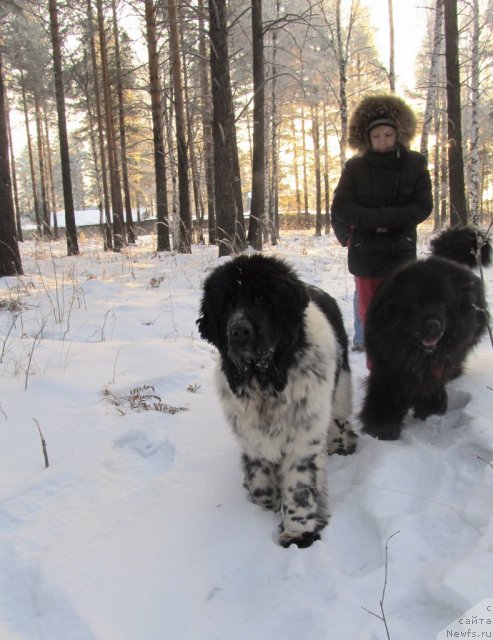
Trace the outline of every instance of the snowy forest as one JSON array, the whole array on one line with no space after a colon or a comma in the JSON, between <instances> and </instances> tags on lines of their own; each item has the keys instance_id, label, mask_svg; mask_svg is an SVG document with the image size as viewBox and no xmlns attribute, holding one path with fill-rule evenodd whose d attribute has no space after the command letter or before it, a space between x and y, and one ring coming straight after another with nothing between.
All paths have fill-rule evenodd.
<instances>
[{"instance_id":1,"label":"snowy forest","mask_svg":"<svg viewBox=\"0 0 493 640\"><path fill-rule=\"evenodd\" d=\"M483 336L459 375L447 384L448 412L421 420L408 413L400 440L382 441L360 431L359 413L368 380L366 352L350 349L354 427L359 433L355 455L333 455L326 460L330 518L321 538L305 549L278 544L280 515L250 503L243 484L240 447L223 414L215 384L218 351L197 333L205 280L213 270L242 253L285 260L302 280L334 296L350 342L355 334L355 280L348 267L348 253L335 236L329 212L342 168L349 159L348 125L353 108L370 91L394 92L412 106L419 124L411 147L426 155L433 185L434 211L418 228L417 263L428 256L438 230L464 221L490 231L493 206L493 1L485 0L0 0L0 640L441 640L459 637L493 638L493 354L491 332ZM479 264L488 306L493 310L493 266ZM409 69L402 66L403 28L412 58ZM421 26L401 23L411 10Z\"/></svg>"},{"instance_id":2,"label":"snowy forest","mask_svg":"<svg viewBox=\"0 0 493 640\"><path fill-rule=\"evenodd\" d=\"M192 241L218 243L220 256L276 239L282 227L314 228L317 235L330 231L329 200L347 156L347 122L352 107L368 90L396 91L395 45L393 0L388 0L389 57L383 60L374 38L374 26L368 10L357 0L277 0L273 2L230 0L179 2L175 0L4 0L0 9L1 125L2 193L0 209L4 275L22 271L16 243L24 238L23 219L33 222L38 237L59 237L56 211L63 211L68 255L79 253L76 210L99 209L104 248L117 251L134 240L142 218L154 219L158 251L190 252ZM426 0L416 10L424 13L422 41L416 43L415 86L404 90L419 116L419 149L428 156L434 184L435 225L489 219L493 197L491 119L493 94L491 37L493 10L491 3L478 0Z\"/></svg>"}]
</instances>

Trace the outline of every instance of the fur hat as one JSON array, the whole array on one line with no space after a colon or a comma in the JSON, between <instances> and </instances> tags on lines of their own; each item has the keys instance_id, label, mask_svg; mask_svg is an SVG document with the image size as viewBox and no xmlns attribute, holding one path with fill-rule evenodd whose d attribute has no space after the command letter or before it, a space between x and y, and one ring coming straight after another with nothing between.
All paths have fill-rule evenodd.
<instances>
[{"instance_id":1,"label":"fur hat","mask_svg":"<svg viewBox=\"0 0 493 640\"><path fill-rule=\"evenodd\" d=\"M416 131L416 117L411 108L400 98L394 94L376 93L363 98L354 110L350 117L348 142L350 147L360 152L364 152L370 148L369 133L372 128L384 124L394 127L397 133L397 141L409 148Z\"/></svg>"}]
</instances>

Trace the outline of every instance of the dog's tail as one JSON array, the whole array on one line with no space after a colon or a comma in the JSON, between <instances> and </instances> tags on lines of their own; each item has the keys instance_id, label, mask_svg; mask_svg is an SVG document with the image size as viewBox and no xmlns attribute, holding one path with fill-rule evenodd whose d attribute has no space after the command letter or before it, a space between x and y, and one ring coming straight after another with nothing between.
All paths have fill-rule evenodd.
<instances>
[{"instance_id":1,"label":"dog's tail","mask_svg":"<svg viewBox=\"0 0 493 640\"><path fill-rule=\"evenodd\" d=\"M480 259L482 266L489 266L492 261L492 248L490 238L488 234L472 226L465 225L448 228L442 231L432 239L430 243L431 251L433 255L451 260L467 266L471 269L477 267L478 259Z\"/></svg>"}]
</instances>

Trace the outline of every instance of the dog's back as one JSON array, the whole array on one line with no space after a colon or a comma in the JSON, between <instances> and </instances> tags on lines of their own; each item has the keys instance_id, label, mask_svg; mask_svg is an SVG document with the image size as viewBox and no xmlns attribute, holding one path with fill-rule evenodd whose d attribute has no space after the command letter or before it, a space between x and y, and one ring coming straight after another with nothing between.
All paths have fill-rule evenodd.
<instances>
[{"instance_id":1,"label":"dog's back","mask_svg":"<svg viewBox=\"0 0 493 640\"><path fill-rule=\"evenodd\" d=\"M442 231L431 240L430 245L432 255L448 259L471 268L477 267L479 259L482 266L490 266L492 259L492 249L489 236L481 230L469 225L448 228Z\"/></svg>"}]
</instances>

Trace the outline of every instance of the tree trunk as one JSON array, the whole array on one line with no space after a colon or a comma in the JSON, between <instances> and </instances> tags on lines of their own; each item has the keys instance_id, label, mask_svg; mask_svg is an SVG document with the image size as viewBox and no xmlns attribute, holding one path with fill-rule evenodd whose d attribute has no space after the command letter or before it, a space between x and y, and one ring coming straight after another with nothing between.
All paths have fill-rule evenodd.
<instances>
[{"instance_id":1,"label":"tree trunk","mask_svg":"<svg viewBox=\"0 0 493 640\"><path fill-rule=\"evenodd\" d=\"M100 91L98 63L96 50L95 35L95 29L92 6L92 0L87 0L87 15L90 43L96 110L99 155L101 166L101 186L103 194L103 198L99 208L104 207L105 217L104 222L101 220L103 227L104 249L109 250L113 249L112 226L110 200L108 185L108 180L104 140L104 130Z\"/></svg>"},{"instance_id":2,"label":"tree trunk","mask_svg":"<svg viewBox=\"0 0 493 640\"><path fill-rule=\"evenodd\" d=\"M179 41L179 35L175 0L168 0L168 13L170 33L170 53L174 95L174 108L177 143L179 206L179 231L178 252L183 253L191 253L191 218L189 184L189 173L186 134L185 109L184 108L182 74Z\"/></svg>"},{"instance_id":3,"label":"tree trunk","mask_svg":"<svg viewBox=\"0 0 493 640\"><path fill-rule=\"evenodd\" d=\"M214 203L214 154L211 123L212 121L212 115L211 92L209 80L209 69L207 65L207 59L208 61L205 33L205 20L203 0L198 0L199 30L199 50L200 56L199 60L201 93L202 126L204 145L204 153L205 175L207 198L207 206L209 241L210 244L216 244L216 227Z\"/></svg>"},{"instance_id":4,"label":"tree trunk","mask_svg":"<svg viewBox=\"0 0 493 640\"><path fill-rule=\"evenodd\" d=\"M298 151L297 140L297 135L295 119L294 116L291 120L291 126L293 146L293 170L295 182L296 213L297 217L298 224L301 224L302 220L301 211L301 192L300 188L299 165Z\"/></svg>"},{"instance_id":5,"label":"tree trunk","mask_svg":"<svg viewBox=\"0 0 493 640\"><path fill-rule=\"evenodd\" d=\"M211 81L213 105L214 174L215 207L217 230L217 240L219 247L219 256L226 256L242 248L241 236L237 233L237 221L241 226L242 220L238 220L238 212L235 185L235 174L236 164L234 159L232 142L235 136L235 124L229 66L229 58L227 34L226 0L209 0Z\"/></svg>"},{"instance_id":6,"label":"tree trunk","mask_svg":"<svg viewBox=\"0 0 493 640\"><path fill-rule=\"evenodd\" d=\"M271 193L271 205L269 209L269 218L271 230L271 241L272 245L277 245L280 232L279 209L279 167L278 163L279 155L278 133L279 127L279 118L277 110L277 54L278 48L277 31L275 28L272 33L272 55L271 108L271 185L270 189ZM280 11L280 0L276 0L275 19L279 21Z\"/></svg>"},{"instance_id":7,"label":"tree trunk","mask_svg":"<svg viewBox=\"0 0 493 640\"><path fill-rule=\"evenodd\" d=\"M322 233L322 219L321 196L321 173L320 150L320 132L318 108L316 104L312 109L312 135L314 151L315 178L316 200L316 210L315 233L316 237L320 237Z\"/></svg>"},{"instance_id":8,"label":"tree trunk","mask_svg":"<svg viewBox=\"0 0 493 640\"><path fill-rule=\"evenodd\" d=\"M157 229L157 251L170 251L169 223L168 214L166 168L163 130L164 126L162 95L159 71L155 10L153 0L145 0L146 29L149 64L149 88L151 99L153 130L154 160L156 191Z\"/></svg>"},{"instance_id":9,"label":"tree trunk","mask_svg":"<svg viewBox=\"0 0 493 640\"><path fill-rule=\"evenodd\" d=\"M21 275L23 272L20 254L16 237L14 205L12 196L7 125L5 93L3 78L2 60L0 51L0 277L6 276Z\"/></svg>"},{"instance_id":10,"label":"tree trunk","mask_svg":"<svg viewBox=\"0 0 493 640\"><path fill-rule=\"evenodd\" d=\"M433 46L428 82L426 103L420 145L420 150L423 155L428 156L428 145L429 135L433 120L433 111L438 108L437 102L437 98L439 75L439 68L443 46L443 0L436 0Z\"/></svg>"},{"instance_id":11,"label":"tree trunk","mask_svg":"<svg viewBox=\"0 0 493 640\"><path fill-rule=\"evenodd\" d=\"M480 159L479 136L479 112L480 104L479 81L479 38L480 34L479 17L479 4L478 0L472 0L472 24L473 28L472 41L471 64L471 85L470 92L471 114L470 155L469 178L470 210L472 224L477 225L479 220L480 206Z\"/></svg>"},{"instance_id":12,"label":"tree trunk","mask_svg":"<svg viewBox=\"0 0 493 640\"><path fill-rule=\"evenodd\" d=\"M52 156L49 132L48 119L45 111L44 119L45 137L46 141L48 172L53 218L53 230L55 239L59 239L59 230L57 216L56 212L57 208L52 162L51 156Z\"/></svg>"},{"instance_id":13,"label":"tree trunk","mask_svg":"<svg viewBox=\"0 0 493 640\"><path fill-rule=\"evenodd\" d=\"M116 147L115 134L113 123L113 111L110 82L108 60L103 7L102 0L97 0L97 14L101 62L101 67L103 88L108 162L109 168L110 186L113 216L113 225L114 251L120 252L124 243L123 208L123 204L121 194L121 185Z\"/></svg>"},{"instance_id":14,"label":"tree trunk","mask_svg":"<svg viewBox=\"0 0 493 640\"><path fill-rule=\"evenodd\" d=\"M337 45L337 59L339 75L339 105L341 129L340 132L340 160L341 172L344 167L346 162L347 135L348 125L347 81L347 58L343 41L342 32L341 0L337 0L336 7L336 23Z\"/></svg>"},{"instance_id":15,"label":"tree trunk","mask_svg":"<svg viewBox=\"0 0 493 640\"><path fill-rule=\"evenodd\" d=\"M447 214L449 198L449 184L448 161L448 129L446 119L446 113L444 101L442 101L442 111L444 115L442 116L440 126L440 152L441 156L440 163L441 167L440 194L439 207L440 205L440 226L446 224L447 220Z\"/></svg>"},{"instance_id":16,"label":"tree trunk","mask_svg":"<svg viewBox=\"0 0 493 640\"><path fill-rule=\"evenodd\" d=\"M252 198L251 202L248 241L253 248L259 251L262 247L262 228L265 213L264 209L265 201L265 182L264 165L265 143L264 137L265 133L264 110L264 64L263 41L262 12L262 0L251 0L252 38L253 70L253 152L252 175Z\"/></svg>"},{"instance_id":17,"label":"tree trunk","mask_svg":"<svg viewBox=\"0 0 493 640\"><path fill-rule=\"evenodd\" d=\"M73 198L68 139L65 106L65 96L64 92L61 47L59 29L57 0L49 0L50 25L53 53L54 75L56 98L59 140L64 201L67 247L68 255L78 255L79 251Z\"/></svg>"},{"instance_id":18,"label":"tree trunk","mask_svg":"<svg viewBox=\"0 0 493 640\"><path fill-rule=\"evenodd\" d=\"M33 205L38 235L42 237L42 219L38 196L37 181L34 163L34 157L32 145L32 141L30 129L29 118L24 75L21 70L21 83L22 100L24 115L29 163L32 189L33 195Z\"/></svg>"},{"instance_id":19,"label":"tree trunk","mask_svg":"<svg viewBox=\"0 0 493 640\"><path fill-rule=\"evenodd\" d=\"M388 0L389 29L389 75L388 73L390 91L394 93L396 88L395 67L395 44L394 23L393 0Z\"/></svg>"},{"instance_id":20,"label":"tree trunk","mask_svg":"<svg viewBox=\"0 0 493 640\"><path fill-rule=\"evenodd\" d=\"M462 148L461 103L460 91L461 87L460 78L457 6L457 0L446 0L444 5L446 52L447 94L448 138L448 159L450 206L450 223L452 227L458 224L466 224L468 219L465 192L464 166Z\"/></svg>"},{"instance_id":21,"label":"tree trunk","mask_svg":"<svg viewBox=\"0 0 493 640\"><path fill-rule=\"evenodd\" d=\"M50 216L49 201L47 187L47 179L44 154L44 146L42 130L42 118L38 90L36 87L34 90L34 99L37 139L40 183L41 189L42 215L43 235L49 238L52 237Z\"/></svg>"},{"instance_id":22,"label":"tree trunk","mask_svg":"<svg viewBox=\"0 0 493 640\"><path fill-rule=\"evenodd\" d=\"M128 172L127 159L126 133L124 99L123 90L119 36L117 13L115 0L112 0L113 33L115 52L116 77L118 101L119 136L121 156L122 174L123 189L125 210L125 228L122 223L122 229L126 228L127 241L132 244L135 244L135 235L132 212Z\"/></svg>"},{"instance_id":23,"label":"tree trunk","mask_svg":"<svg viewBox=\"0 0 493 640\"><path fill-rule=\"evenodd\" d=\"M16 171L15 159L13 151L12 137L12 133L7 95L4 96L5 101L6 121L8 140L9 154L12 183L13 198L15 219L15 224L18 242L23 242L23 234L21 224L20 206L19 204Z\"/></svg>"},{"instance_id":24,"label":"tree trunk","mask_svg":"<svg viewBox=\"0 0 493 640\"><path fill-rule=\"evenodd\" d=\"M185 22L183 18L182 5L178 11L178 22L183 76L184 113L185 111L187 143L187 148L189 152L189 160L193 198L193 209L191 209L191 223L192 243L194 239L193 210L195 214L197 237L198 242L204 243L203 231L204 211L201 195L201 184L200 173L197 160L196 143L194 132L194 120L195 116L192 109L193 103L189 88L189 73L187 61L185 37Z\"/></svg>"},{"instance_id":25,"label":"tree trunk","mask_svg":"<svg viewBox=\"0 0 493 640\"><path fill-rule=\"evenodd\" d=\"M310 224L309 207L308 180L308 163L307 156L306 133L305 110L302 106L301 123L302 121L302 150L303 172L303 186L304 208L304 222L305 228L309 228Z\"/></svg>"},{"instance_id":26,"label":"tree trunk","mask_svg":"<svg viewBox=\"0 0 493 640\"><path fill-rule=\"evenodd\" d=\"M328 126L325 101L324 103L323 108L323 129L324 151L324 169L323 173L324 177L324 195L325 217L325 231L327 235L331 233L330 199L329 165L329 143Z\"/></svg>"},{"instance_id":27,"label":"tree trunk","mask_svg":"<svg viewBox=\"0 0 493 640\"><path fill-rule=\"evenodd\" d=\"M433 159L433 191L434 213L434 229L438 229L440 225L440 195L441 197L440 182L441 156L442 152L441 145L441 135L440 131L441 123L441 116L437 103L434 110L433 125L435 141Z\"/></svg>"}]
</instances>

